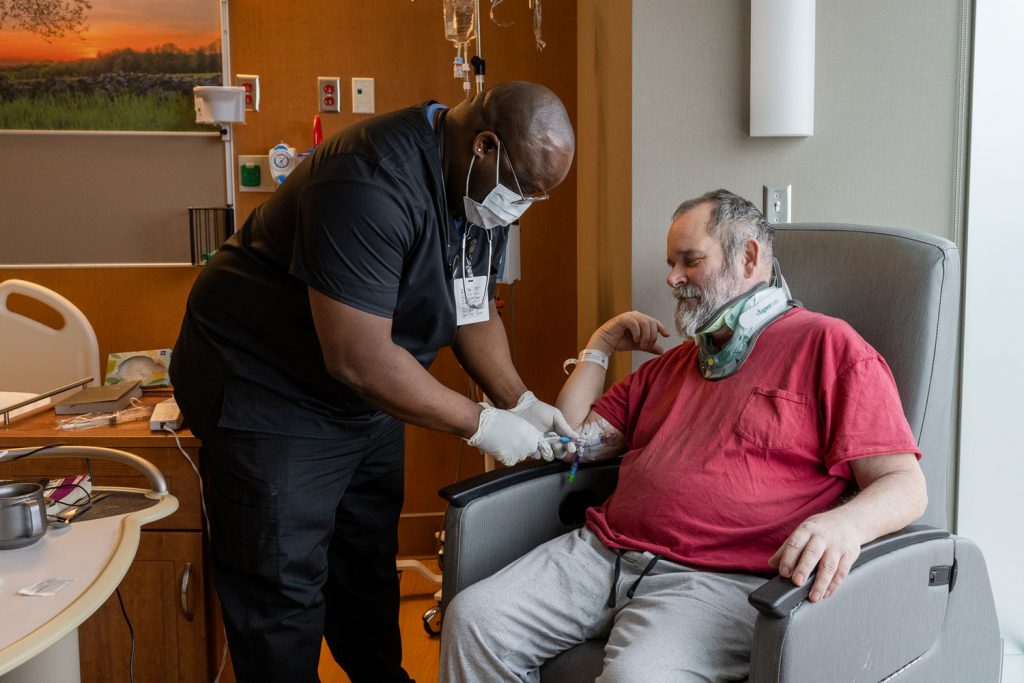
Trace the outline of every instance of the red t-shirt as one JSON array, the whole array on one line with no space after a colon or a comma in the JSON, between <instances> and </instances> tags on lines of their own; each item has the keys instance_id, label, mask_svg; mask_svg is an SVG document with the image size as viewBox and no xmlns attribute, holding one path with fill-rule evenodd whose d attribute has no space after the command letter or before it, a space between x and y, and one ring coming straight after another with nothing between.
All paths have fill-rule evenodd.
<instances>
[{"instance_id":1,"label":"red t-shirt","mask_svg":"<svg viewBox=\"0 0 1024 683\"><path fill-rule=\"evenodd\" d=\"M673 561L709 570L772 574L768 560L800 522L833 506L854 480L848 461L865 456L906 452L921 454L905 418L892 374L881 356L844 322L797 307L764 330L741 370L723 380L708 381L698 373L695 344L686 342L649 361L611 388L593 408L626 436L628 448L621 465L617 488L603 505L588 511L587 524L609 547L651 551Z\"/></svg>"}]
</instances>

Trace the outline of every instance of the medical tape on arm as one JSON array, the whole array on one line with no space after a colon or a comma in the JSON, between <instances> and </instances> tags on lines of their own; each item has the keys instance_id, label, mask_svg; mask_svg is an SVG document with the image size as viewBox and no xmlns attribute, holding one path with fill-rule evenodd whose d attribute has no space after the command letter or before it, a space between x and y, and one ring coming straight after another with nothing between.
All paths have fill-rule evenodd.
<instances>
[{"instance_id":1,"label":"medical tape on arm","mask_svg":"<svg viewBox=\"0 0 1024 683\"><path fill-rule=\"evenodd\" d=\"M626 449L626 440L624 434L597 413L593 413L593 418L584 423L578 430L579 437L577 441L582 447L580 453L580 461L587 462L608 459L623 453Z\"/></svg>"}]
</instances>

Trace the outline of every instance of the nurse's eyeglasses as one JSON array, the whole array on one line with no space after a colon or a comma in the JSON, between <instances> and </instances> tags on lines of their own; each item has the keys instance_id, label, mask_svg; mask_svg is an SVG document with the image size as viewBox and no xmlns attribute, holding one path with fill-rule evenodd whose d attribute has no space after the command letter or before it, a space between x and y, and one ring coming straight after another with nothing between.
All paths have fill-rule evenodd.
<instances>
[{"instance_id":1,"label":"nurse's eyeglasses","mask_svg":"<svg viewBox=\"0 0 1024 683\"><path fill-rule=\"evenodd\" d=\"M549 199L549 195L546 191L534 195L528 196L524 193L520 184L512 162L511 156L508 152L508 147L499 135L495 134L504 149L504 154L508 168L511 172L516 185L516 189L522 199L512 201L513 205L531 205L537 202Z\"/></svg>"}]
</instances>

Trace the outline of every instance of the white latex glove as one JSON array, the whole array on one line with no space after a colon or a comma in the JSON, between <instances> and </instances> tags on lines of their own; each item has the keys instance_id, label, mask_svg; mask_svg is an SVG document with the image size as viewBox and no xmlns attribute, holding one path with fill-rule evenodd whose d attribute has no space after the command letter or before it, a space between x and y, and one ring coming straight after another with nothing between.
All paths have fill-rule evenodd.
<instances>
[{"instance_id":1,"label":"white latex glove","mask_svg":"<svg viewBox=\"0 0 1024 683\"><path fill-rule=\"evenodd\" d=\"M486 405L479 417L478 430L466 441L471 445L492 456L504 465L511 466L529 457L542 457L549 462L552 458L552 449L542 432L525 420L505 410L500 410Z\"/></svg>"},{"instance_id":2,"label":"white latex glove","mask_svg":"<svg viewBox=\"0 0 1024 683\"><path fill-rule=\"evenodd\" d=\"M578 449L577 444L574 440L567 443L561 442L556 435L549 435L548 440L551 446L553 454L553 458L570 464L575 459Z\"/></svg>"},{"instance_id":3,"label":"white latex glove","mask_svg":"<svg viewBox=\"0 0 1024 683\"><path fill-rule=\"evenodd\" d=\"M526 391L518 400L516 405L510 409L511 413L524 419L540 431L544 433L553 432L558 435L579 438L578 433L572 429L561 412L555 407L538 400L532 391Z\"/></svg>"}]
</instances>

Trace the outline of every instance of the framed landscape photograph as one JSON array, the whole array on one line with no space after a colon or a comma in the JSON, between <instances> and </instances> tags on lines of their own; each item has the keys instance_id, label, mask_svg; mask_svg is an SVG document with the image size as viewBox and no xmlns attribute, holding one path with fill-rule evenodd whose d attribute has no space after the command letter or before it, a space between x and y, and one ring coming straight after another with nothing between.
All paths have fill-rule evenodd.
<instances>
[{"instance_id":1,"label":"framed landscape photograph","mask_svg":"<svg viewBox=\"0 0 1024 683\"><path fill-rule=\"evenodd\" d=\"M115 131L209 131L208 127L196 125L192 91L195 85L221 85L221 40L219 2L213 0L0 0L0 129L14 130Z\"/></svg>"}]
</instances>

